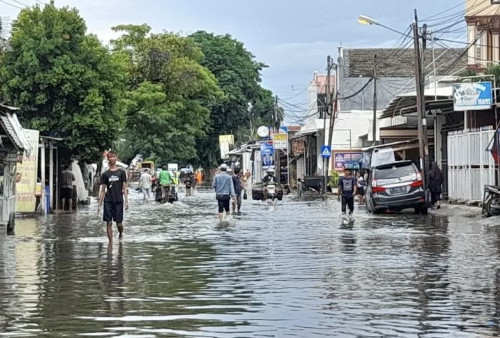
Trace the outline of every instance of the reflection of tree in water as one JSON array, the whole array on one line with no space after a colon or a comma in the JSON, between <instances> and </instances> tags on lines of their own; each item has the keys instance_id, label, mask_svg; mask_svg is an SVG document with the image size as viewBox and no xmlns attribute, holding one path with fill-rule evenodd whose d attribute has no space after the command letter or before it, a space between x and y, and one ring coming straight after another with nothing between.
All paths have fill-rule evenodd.
<instances>
[{"instance_id":1,"label":"reflection of tree in water","mask_svg":"<svg viewBox=\"0 0 500 338\"><path fill-rule=\"evenodd\" d=\"M448 218L443 217L427 216L424 221L419 230L423 231L423 235L413 237L411 245L417 249L418 259L415 266L415 275L413 279L417 289L415 296L411 293L401 296L406 298L416 296L421 314L418 321L422 331L427 332L431 328L426 323L433 321L440 321L447 318L443 313L443 309L438 308L443 305L443 301L450 302L450 291L448 288L450 284L448 277L450 240L448 233Z\"/></svg>"}]
</instances>

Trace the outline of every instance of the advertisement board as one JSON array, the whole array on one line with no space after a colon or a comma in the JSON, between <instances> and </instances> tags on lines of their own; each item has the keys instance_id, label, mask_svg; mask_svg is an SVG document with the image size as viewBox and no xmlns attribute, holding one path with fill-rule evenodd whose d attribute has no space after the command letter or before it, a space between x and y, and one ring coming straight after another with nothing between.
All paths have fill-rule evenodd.
<instances>
[{"instance_id":1,"label":"advertisement board","mask_svg":"<svg viewBox=\"0 0 500 338\"><path fill-rule=\"evenodd\" d=\"M266 169L270 167L274 166L274 151L273 142L271 141L261 143L260 149L262 164L263 169Z\"/></svg>"},{"instance_id":2,"label":"advertisement board","mask_svg":"<svg viewBox=\"0 0 500 338\"><path fill-rule=\"evenodd\" d=\"M16 212L27 213L35 212L36 204L36 198L35 194L36 192L38 156L39 134L39 130L24 129L24 132L32 148L29 154L24 153L22 163L17 163L17 173L19 180L16 184Z\"/></svg>"},{"instance_id":3,"label":"advertisement board","mask_svg":"<svg viewBox=\"0 0 500 338\"><path fill-rule=\"evenodd\" d=\"M455 111L478 110L490 109L493 103L492 92L492 83L487 81L482 82L472 83L463 83L453 84L453 95L454 109Z\"/></svg>"},{"instance_id":4,"label":"advertisement board","mask_svg":"<svg viewBox=\"0 0 500 338\"><path fill-rule=\"evenodd\" d=\"M333 152L334 169L338 171L342 171L346 167L355 170L360 170L363 160L363 152Z\"/></svg>"}]
</instances>

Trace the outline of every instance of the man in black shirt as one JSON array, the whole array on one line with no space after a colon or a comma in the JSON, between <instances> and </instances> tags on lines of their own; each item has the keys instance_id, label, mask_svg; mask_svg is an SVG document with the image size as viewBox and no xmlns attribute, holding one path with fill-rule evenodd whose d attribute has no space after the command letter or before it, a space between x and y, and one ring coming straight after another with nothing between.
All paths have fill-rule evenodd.
<instances>
[{"instance_id":1,"label":"man in black shirt","mask_svg":"<svg viewBox=\"0 0 500 338\"><path fill-rule=\"evenodd\" d=\"M100 208L104 200L104 206L103 219L107 224L107 235L110 243L112 241L112 222L115 221L119 232L119 238L122 238L123 228L123 213L124 201L125 203L125 210L128 210L128 200L127 177L125 171L116 165L117 155L115 151L109 151L107 157L109 164L109 169L102 174L101 179L101 185L99 199L98 213L100 213Z\"/></svg>"},{"instance_id":2,"label":"man in black shirt","mask_svg":"<svg viewBox=\"0 0 500 338\"><path fill-rule=\"evenodd\" d=\"M63 170L61 174L61 198L62 202L61 206L63 210L68 210L71 211L72 207L73 184L73 181L75 181L75 177L71 170L69 165L66 165ZM66 208L67 205L67 209Z\"/></svg>"}]
</instances>

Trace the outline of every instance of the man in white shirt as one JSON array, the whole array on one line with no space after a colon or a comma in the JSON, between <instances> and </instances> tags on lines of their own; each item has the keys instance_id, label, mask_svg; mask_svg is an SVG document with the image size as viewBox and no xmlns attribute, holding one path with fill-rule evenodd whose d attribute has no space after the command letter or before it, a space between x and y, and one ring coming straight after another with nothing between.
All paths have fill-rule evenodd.
<instances>
[{"instance_id":1,"label":"man in white shirt","mask_svg":"<svg viewBox=\"0 0 500 338\"><path fill-rule=\"evenodd\" d=\"M144 196L143 200L146 201L150 199L151 185L152 185L151 176L148 169L145 169L141 176L139 180L139 187L140 187L142 191Z\"/></svg>"}]
</instances>

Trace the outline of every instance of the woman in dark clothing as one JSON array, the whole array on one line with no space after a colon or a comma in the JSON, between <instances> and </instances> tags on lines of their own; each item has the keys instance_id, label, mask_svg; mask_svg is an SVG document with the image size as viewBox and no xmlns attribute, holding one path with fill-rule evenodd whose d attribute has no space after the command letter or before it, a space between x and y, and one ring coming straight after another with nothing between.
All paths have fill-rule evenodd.
<instances>
[{"instance_id":1,"label":"woman in dark clothing","mask_svg":"<svg viewBox=\"0 0 500 338\"><path fill-rule=\"evenodd\" d=\"M437 203L437 208L440 209L440 198L442 191L443 176L442 172L435 161L431 162L431 166L429 174L428 187L430 191L431 195L431 203L433 208Z\"/></svg>"}]
</instances>

